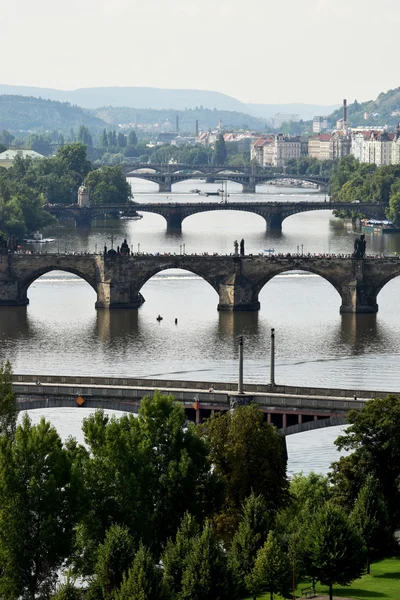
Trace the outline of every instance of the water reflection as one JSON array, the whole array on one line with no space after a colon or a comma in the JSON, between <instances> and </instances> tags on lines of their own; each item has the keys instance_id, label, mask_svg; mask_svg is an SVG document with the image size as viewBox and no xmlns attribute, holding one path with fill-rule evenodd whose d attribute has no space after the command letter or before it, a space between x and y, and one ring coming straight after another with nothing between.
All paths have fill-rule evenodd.
<instances>
[{"instance_id":1,"label":"water reflection","mask_svg":"<svg viewBox=\"0 0 400 600\"><path fill-rule=\"evenodd\" d=\"M96 311L96 322L97 320L96 332L99 338L104 344L110 343L118 343L121 339L126 341L127 338L138 337L140 333L140 327L139 310L111 310L101 309Z\"/></svg>"},{"instance_id":2,"label":"water reflection","mask_svg":"<svg viewBox=\"0 0 400 600\"><path fill-rule=\"evenodd\" d=\"M377 351L387 345L388 340L385 337L384 332L378 323L377 314L343 314L341 317L340 330L336 339L332 342L344 348L354 356L361 355L371 351L372 348Z\"/></svg>"}]
</instances>

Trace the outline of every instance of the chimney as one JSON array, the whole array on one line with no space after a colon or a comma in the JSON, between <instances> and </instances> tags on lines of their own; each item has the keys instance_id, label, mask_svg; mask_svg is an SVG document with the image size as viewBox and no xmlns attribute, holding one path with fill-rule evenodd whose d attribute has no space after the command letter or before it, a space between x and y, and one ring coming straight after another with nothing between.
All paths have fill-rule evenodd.
<instances>
[{"instance_id":1,"label":"chimney","mask_svg":"<svg viewBox=\"0 0 400 600\"><path fill-rule=\"evenodd\" d=\"M196 138L198 137L199 133L198 119L196 119L195 126L195 132Z\"/></svg>"},{"instance_id":2,"label":"chimney","mask_svg":"<svg viewBox=\"0 0 400 600\"><path fill-rule=\"evenodd\" d=\"M347 123L347 100L345 99L343 99L343 117L344 127L346 127Z\"/></svg>"},{"instance_id":3,"label":"chimney","mask_svg":"<svg viewBox=\"0 0 400 600\"><path fill-rule=\"evenodd\" d=\"M176 133L179 133L179 115L176 115Z\"/></svg>"}]
</instances>

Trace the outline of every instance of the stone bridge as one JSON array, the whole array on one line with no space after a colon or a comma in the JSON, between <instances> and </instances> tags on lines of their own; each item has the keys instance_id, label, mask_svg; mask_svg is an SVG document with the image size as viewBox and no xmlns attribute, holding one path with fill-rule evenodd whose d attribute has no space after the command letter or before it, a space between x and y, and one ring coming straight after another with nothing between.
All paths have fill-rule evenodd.
<instances>
[{"instance_id":1,"label":"stone bridge","mask_svg":"<svg viewBox=\"0 0 400 600\"><path fill-rule=\"evenodd\" d=\"M264 218L269 229L276 230L281 230L283 220L292 215L304 212L323 210L356 210L361 212L369 218L385 219L385 206L371 203L356 204L352 203L316 202L235 202L223 200L219 202L164 203L141 203L136 205L136 211L141 212L150 212L158 214L164 217L167 223L167 228L180 229L184 219L195 214L203 212L231 210L249 212L257 214Z\"/></svg>"},{"instance_id":2,"label":"stone bridge","mask_svg":"<svg viewBox=\"0 0 400 600\"><path fill-rule=\"evenodd\" d=\"M74 218L77 227L90 227L92 221L105 215L113 215L136 216L138 212L150 212L158 214L164 217L167 223L167 229L180 229L185 218L201 212L232 210L250 212L260 215L265 219L268 228L275 230L280 230L284 219L297 213L321 210L356 210L363 213L369 218L385 219L385 206L378 204L370 203L362 203L358 204L350 203L317 202L235 202L222 200L218 202L163 203L136 203L132 202L126 205L94 206L82 208L75 206L46 205L45 209L58 218Z\"/></svg>"},{"instance_id":3,"label":"stone bridge","mask_svg":"<svg viewBox=\"0 0 400 600\"><path fill-rule=\"evenodd\" d=\"M206 178L207 182L212 183L217 180L227 180L242 184L242 189L243 193L256 193L256 185L277 179L296 179L300 181L307 181L325 187L329 184L329 177L321 175L292 175L281 173L268 169L249 167L239 167L223 166L219 167L179 165L170 164L166 165L135 165L122 167L124 172L127 177L144 179L158 184L160 192L168 193L171 192L173 184L192 179Z\"/></svg>"},{"instance_id":4,"label":"stone bridge","mask_svg":"<svg viewBox=\"0 0 400 600\"><path fill-rule=\"evenodd\" d=\"M286 256L261 256L157 255L136 254L129 256L34 254L17 254L0 255L0 306L19 306L28 304L28 290L30 285L43 274L55 270L72 273L87 281L97 294L96 308L117 309L137 308L144 302L140 292L145 283L156 274L168 269L182 269L198 275L211 285L219 296L218 311L257 311L260 307L258 296L263 287L275 276L288 271L299 270L316 274L327 280L337 291L341 299L340 312L345 313L374 313L378 311L377 296L385 284L400 274L400 257L354 259L350 257Z\"/></svg>"}]
</instances>

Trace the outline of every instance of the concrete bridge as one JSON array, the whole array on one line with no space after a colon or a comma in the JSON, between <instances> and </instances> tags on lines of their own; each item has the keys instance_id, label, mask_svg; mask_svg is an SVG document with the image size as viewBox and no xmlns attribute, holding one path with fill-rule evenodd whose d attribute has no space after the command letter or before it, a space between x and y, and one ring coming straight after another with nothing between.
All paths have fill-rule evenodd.
<instances>
[{"instance_id":1,"label":"concrete bridge","mask_svg":"<svg viewBox=\"0 0 400 600\"><path fill-rule=\"evenodd\" d=\"M275 230L280 230L284 219L297 213L321 210L356 210L361 212L369 218L385 219L385 207L379 204L369 203L356 204L352 203L318 202L235 202L222 200L218 202L163 203L130 203L126 205L94 206L82 208L75 206L46 205L45 209L58 218L74 218L77 227L90 227L92 221L105 215L126 216L136 216L138 212L151 212L162 216L166 219L168 229L180 229L185 218L201 212L233 210L238 211L251 212L262 216L265 220L268 228Z\"/></svg>"},{"instance_id":2,"label":"concrete bridge","mask_svg":"<svg viewBox=\"0 0 400 600\"><path fill-rule=\"evenodd\" d=\"M243 193L256 193L256 185L277 179L296 179L300 181L306 181L317 184L319 186L326 187L329 183L330 177L321 175L293 175L282 173L277 173L276 170L266 169L259 167L233 167L229 166L213 167L200 165L196 166L181 165L177 164L157 165L142 165L122 166L123 171L127 177L144 179L158 184L160 192L168 193L172 191L172 185L186 180L204 178L210 183L220 180L227 180L242 184L242 189Z\"/></svg>"},{"instance_id":3,"label":"concrete bridge","mask_svg":"<svg viewBox=\"0 0 400 600\"><path fill-rule=\"evenodd\" d=\"M389 392L270 385L246 384L242 394L237 393L237 386L232 383L215 383L211 384L206 382L118 378L28 375L13 375L13 386L16 393L19 410L29 410L43 408L73 407L100 408L137 413L142 398L152 396L156 390L173 395L177 402L183 404L188 419L198 423L218 412L225 412L239 405L256 403L265 414L267 421L277 426L286 435L319 428L344 424L349 410L360 410L369 398L385 398Z\"/></svg>"},{"instance_id":4,"label":"concrete bridge","mask_svg":"<svg viewBox=\"0 0 400 600\"><path fill-rule=\"evenodd\" d=\"M400 274L400 257L355 259L350 257L310 256L265 256L175 255L138 255L124 256L37 254L16 254L0 255L0 306L19 306L28 304L28 288L41 275L54 270L60 270L74 274L87 281L97 294L96 308L117 309L137 308L144 302L140 292L145 283L156 274L168 269L183 269L199 276L209 283L218 294L219 300L217 308L221 311L257 311L260 307L258 296L265 284L278 274L294 270L301 270L319 275L332 284L341 298L340 313L374 313L378 311L377 296L385 284Z\"/></svg>"}]
</instances>

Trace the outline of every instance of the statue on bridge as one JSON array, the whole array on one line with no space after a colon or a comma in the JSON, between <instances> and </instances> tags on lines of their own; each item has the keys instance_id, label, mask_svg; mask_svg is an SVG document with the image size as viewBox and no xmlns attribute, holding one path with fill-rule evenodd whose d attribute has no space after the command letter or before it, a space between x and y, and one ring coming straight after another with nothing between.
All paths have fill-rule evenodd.
<instances>
[{"instance_id":1,"label":"statue on bridge","mask_svg":"<svg viewBox=\"0 0 400 600\"><path fill-rule=\"evenodd\" d=\"M121 243L120 251L119 253L124 256L129 256L130 252L130 249L126 239L125 238L122 244Z\"/></svg>"},{"instance_id":2,"label":"statue on bridge","mask_svg":"<svg viewBox=\"0 0 400 600\"><path fill-rule=\"evenodd\" d=\"M245 243L243 237L240 242L240 255L243 256L245 255L244 244Z\"/></svg>"},{"instance_id":3,"label":"statue on bridge","mask_svg":"<svg viewBox=\"0 0 400 600\"><path fill-rule=\"evenodd\" d=\"M360 238L356 238L354 244L354 251L352 256L356 259L360 259L364 258L366 251L366 247L365 234L361 234Z\"/></svg>"},{"instance_id":4,"label":"statue on bridge","mask_svg":"<svg viewBox=\"0 0 400 600\"><path fill-rule=\"evenodd\" d=\"M236 239L234 242L234 255L237 256L238 256L239 252L239 245Z\"/></svg>"}]
</instances>

